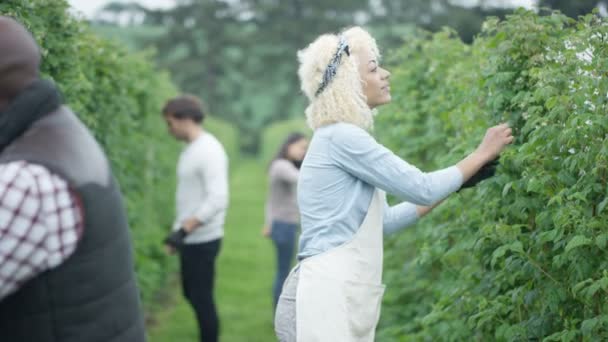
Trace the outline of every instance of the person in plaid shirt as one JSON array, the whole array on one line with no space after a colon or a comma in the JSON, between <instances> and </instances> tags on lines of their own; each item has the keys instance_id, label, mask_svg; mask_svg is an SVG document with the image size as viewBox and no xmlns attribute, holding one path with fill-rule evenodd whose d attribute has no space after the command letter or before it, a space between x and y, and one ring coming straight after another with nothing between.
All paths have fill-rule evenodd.
<instances>
[{"instance_id":1,"label":"person in plaid shirt","mask_svg":"<svg viewBox=\"0 0 608 342\"><path fill-rule=\"evenodd\" d=\"M42 272L58 266L73 253L82 234L82 213L78 203L78 196L69 189L66 181L43 167L23 161L0 164L0 300L15 291L31 278Z\"/></svg>"},{"instance_id":2,"label":"person in plaid shirt","mask_svg":"<svg viewBox=\"0 0 608 342\"><path fill-rule=\"evenodd\" d=\"M39 79L40 49L31 35L19 22L0 15L0 340L15 342L142 342L146 340L138 290L136 284L129 231L121 194L112 174L109 163L103 151L84 124L63 104L59 91L53 82Z\"/></svg>"}]
</instances>

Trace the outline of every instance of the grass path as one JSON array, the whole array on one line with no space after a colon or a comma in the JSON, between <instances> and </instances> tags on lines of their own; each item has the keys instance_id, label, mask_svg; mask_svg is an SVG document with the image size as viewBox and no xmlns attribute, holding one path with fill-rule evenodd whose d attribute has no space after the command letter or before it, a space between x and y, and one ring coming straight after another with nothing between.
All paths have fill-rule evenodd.
<instances>
[{"instance_id":1,"label":"grass path","mask_svg":"<svg viewBox=\"0 0 608 342\"><path fill-rule=\"evenodd\" d=\"M272 325L272 310L271 285L274 272L274 251L271 242L260 235L263 220L266 179L264 167L259 161L247 160L239 163L238 167L232 171L231 182L231 199L225 228L226 232L217 266L216 291L216 299L220 315L221 331L220 342L264 342L275 341ZM150 342L198 342L198 333L193 313L181 295L179 281L175 283L170 293L173 298L167 308L156 316L156 323L148 332Z\"/></svg>"}]
</instances>

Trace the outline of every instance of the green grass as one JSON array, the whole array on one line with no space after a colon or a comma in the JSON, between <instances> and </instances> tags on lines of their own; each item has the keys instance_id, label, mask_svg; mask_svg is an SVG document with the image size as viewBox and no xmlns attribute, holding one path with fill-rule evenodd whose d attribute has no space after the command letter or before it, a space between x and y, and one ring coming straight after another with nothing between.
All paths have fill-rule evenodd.
<instances>
[{"instance_id":1,"label":"green grass","mask_svg":"<svg viewBox=\"0 0 608 342\"><path fill-rule=\"evenodd\" d=\"M218 262L216 284L216 298L221 320L221 342L262 342L275 341L272 325L272 307L271 284L275 270L273 246L271 242L260 235L263 220L266 183L265 166L256 160L243 160L231 172L231 199L225 228L226 232ZM198 334L193 313L181 295L179 283L174 283L171 289L171 299L165 310L155 315L155 325L148 330L150 342L197 342Z\"/></svg>"}]
</instances>

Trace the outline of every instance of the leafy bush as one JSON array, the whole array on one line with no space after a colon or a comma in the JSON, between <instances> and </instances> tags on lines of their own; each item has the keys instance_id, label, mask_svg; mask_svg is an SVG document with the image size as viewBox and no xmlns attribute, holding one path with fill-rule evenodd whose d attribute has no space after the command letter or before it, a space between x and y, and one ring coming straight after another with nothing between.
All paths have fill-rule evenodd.
<instances>
[{"instance_id":1,"label":"leafy bush","mask_svg":"<svg viewBox=\"0 0 608 342\"><path fill-rule=\"evenodd\" d=\"M377 340L466 341L512 340L585 341L608 339L608 239L607 221L608 117L605 110L608 97L608 25L593 14L575 21L557 13L545 16L521 10L502 21L493 18L484 24L484 30L471 46L463 44L448 30L435 34L420 32L391 56L394 103L378 117L376 128L379 139L409 161L427 170L451 165L476 147L487 127L505 121L511 124L517 137L515 143L503 154L497 176L472 189L457 194L416 226L387 242L385 279L388 284Z\"/></svg>"},{"instance_id":2,"label":"leafy bush","mask_svg":"<svg viewBox=\"0 0 608 342\"><path fill-rule=\"evenodd\" d=\"M55 80L62 90L66 102L92 130L110 158L114 173L118 179L124 194L135 247L135 260L140 287L145 303L150 304L153 295L163 284L170 272L175 269L175 262L166 256L160 243L173 218L173 203L175 168L178 146L167 136L165 125L159 114L163 101L177 93L167 74L157 71L146 53L130 53L120 45L95 37L85 24L67 13L68 4L62 0L8 0L0 2L0 13L16 18L29 28L42 47L44 59L42 67L44 76Z\"/></svg>"}]
</instances>

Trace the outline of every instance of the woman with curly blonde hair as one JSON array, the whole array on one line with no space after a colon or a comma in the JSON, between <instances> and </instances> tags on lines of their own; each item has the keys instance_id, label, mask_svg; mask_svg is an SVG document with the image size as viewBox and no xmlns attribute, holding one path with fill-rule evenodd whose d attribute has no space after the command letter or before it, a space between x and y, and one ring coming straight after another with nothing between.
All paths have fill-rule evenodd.
<instances>
[{"instance_id":1,"label":"woman with curly blonde hair","mask_svg":"<svg viewBox=\"0 0 608 342\"><path fill-rule=\"evenodd\" d=\"M354 27L337 34L323 34L299 53L301 86L310 103L306 111L307 120L314 133L300 171L297 190L302 230L299 243L298 264L291 272L283 287L275 317L275 329L280 342L373 341L384 288L382 280L383 233L391 233L413 223L449 195L463 187L471 186L488 175L491 163L513 139L511 129L505 124L489 128L477 149L456 165L427 174L393 154L370 135L375 109L391 100L389 81L391 73L379 66L380 54L374 38L360 27ZM405 201L395 206L389 207L384 196L387 191Z\"/></svg>"}]
</instances>

